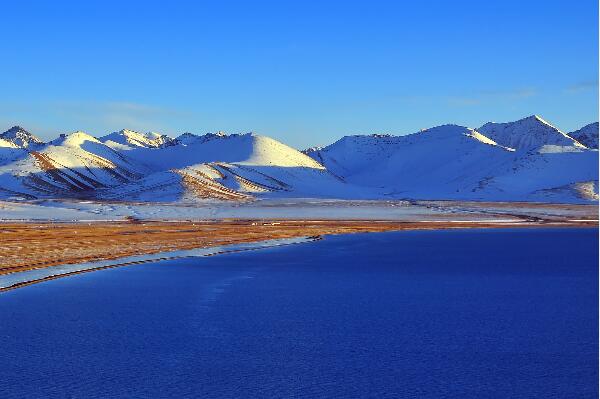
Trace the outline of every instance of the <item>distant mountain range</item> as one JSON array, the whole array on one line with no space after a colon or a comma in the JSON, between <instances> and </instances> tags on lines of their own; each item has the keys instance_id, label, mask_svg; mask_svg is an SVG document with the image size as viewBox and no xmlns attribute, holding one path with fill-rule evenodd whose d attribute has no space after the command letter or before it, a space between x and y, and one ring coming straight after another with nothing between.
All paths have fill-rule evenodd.
<instances>
[{"instance_id":1,"label":"distant mountain range","mask_svg":"<svg viewBox=\"0 0 600 399\"><path fill-rule=\"evenodd\" d=\"M262 197L288 197L366 199L445 199L566 202L598 201L598 123L593 123L571 133L565 133L536 115L513 122L505 123L487 123L476 129L453 125L442 125L404 136L376 135L347 136L323 148L311 148L301 152L271 138L254 134L228 135L221 132L202 135L185 133L176 138L157 133L145 133L123 130L97 138L83 132L75 132L45 143L21 127L15 126L0 135L0 199L72 198L127 201L192 202L207 199L244 201Z\"/></svg>"}]
</instances>

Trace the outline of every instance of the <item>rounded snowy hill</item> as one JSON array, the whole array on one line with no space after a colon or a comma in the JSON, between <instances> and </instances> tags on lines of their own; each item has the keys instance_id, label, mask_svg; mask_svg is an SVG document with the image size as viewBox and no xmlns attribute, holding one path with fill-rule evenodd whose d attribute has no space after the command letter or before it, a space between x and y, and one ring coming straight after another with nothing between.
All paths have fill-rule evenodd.
<instances>
[{"instance_id":1,"label":"rounded snowy hill","mask_svg":"<svg viewBox=\"0 0 600 399\"><path fill-rule=\"evenodd\" d=\"M271 138L251 133L227 135L222 133L197 136L188 133L178 139L177 145L157 149L147 148L139 148L121 152L135 161L146 166L155 173L140 181L130 184L108 194L112 198L121 198L145 200L159 198L163 200L203 198L213 198L229 200L245 200L259 195L280 196L306 196L315 197L362 198L367 190L351 187L328 171L323 165L299 151Z\"/></svg>"},{"instance_id":2,"label":"rounded snowy hill","mask_svg":"<svg viewBox=\"0 0 600 399\"><path fill-rule=\"evenodd\" d=\"M178 145L157 149L137 148L127 152L128 156L147 165L154 170L166 170L176 168L181 168L201 163L216 162L234 163L242 165L292 167L299 167L319 169L325 169L318 162L297 150L269 137L249 133L238 135L213 135L197 136L199 140L191 140L187 135L188 145Z\"/></svg>"}]
</instances>

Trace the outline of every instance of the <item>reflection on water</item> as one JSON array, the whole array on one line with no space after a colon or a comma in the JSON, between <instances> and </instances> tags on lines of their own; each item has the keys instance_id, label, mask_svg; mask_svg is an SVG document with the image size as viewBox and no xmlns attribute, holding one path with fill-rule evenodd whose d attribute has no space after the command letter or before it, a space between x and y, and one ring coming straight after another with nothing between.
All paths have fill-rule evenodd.
<instances>
[{"instance_id":1,"label":"reflection on water","mask_svg":"<svg viewBox=\"0 0 600 399\"><path fill-rule=\"evenodd\" d=\"M2 345L0 388L2 398L43 397L105 398L110 397L140 398L305 397L545 397L597 397L598 319L597 231L591 229L561 230L425 231L338 236L309 244L203 258L174 260L84 274L34 285L0 294L0 341Z\"/></svg>"}]
</instances>

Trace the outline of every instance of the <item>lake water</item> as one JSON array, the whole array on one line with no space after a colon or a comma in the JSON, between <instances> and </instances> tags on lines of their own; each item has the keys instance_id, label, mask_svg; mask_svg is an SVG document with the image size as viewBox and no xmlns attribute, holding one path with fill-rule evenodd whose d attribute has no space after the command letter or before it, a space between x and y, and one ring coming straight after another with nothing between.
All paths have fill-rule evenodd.
<instances>
[{"instance_id":1,"label":"lake water","mask_svg":"<svg viewBox=\"0 0 600 399\"><path fill-rule=\"evenodd\" d=\"M405 232L339 236L312 243L204 258L182 259L94 272L46 282L0 294L0 398L95 398L372 397L445 398L457 397L590 398L598 396L598 233L595 229L517 230L469 230Z\"/></svg>"}]
</instances>

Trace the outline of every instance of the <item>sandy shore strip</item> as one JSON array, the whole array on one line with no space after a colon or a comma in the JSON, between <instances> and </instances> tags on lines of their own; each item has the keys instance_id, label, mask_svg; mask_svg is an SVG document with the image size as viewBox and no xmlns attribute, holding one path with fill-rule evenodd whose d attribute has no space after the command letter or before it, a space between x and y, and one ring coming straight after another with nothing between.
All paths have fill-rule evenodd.
<instances>
[{"instance_id":1,"label":"sandy shore strip","mask_svg":"<svg viewBox=\"0 0 600 399\"><path fill-rule=\"evenodd\" d=\"M378 221L292 221L259 220L219 220L199 222L111 222L81 223L34 223L0 224L0 275L10 273L59 265L121 258L131 256L245 243L276 239L360 232L375 232L397 230L411 227L405 223Z\"/></svg>"}]
</instances>

